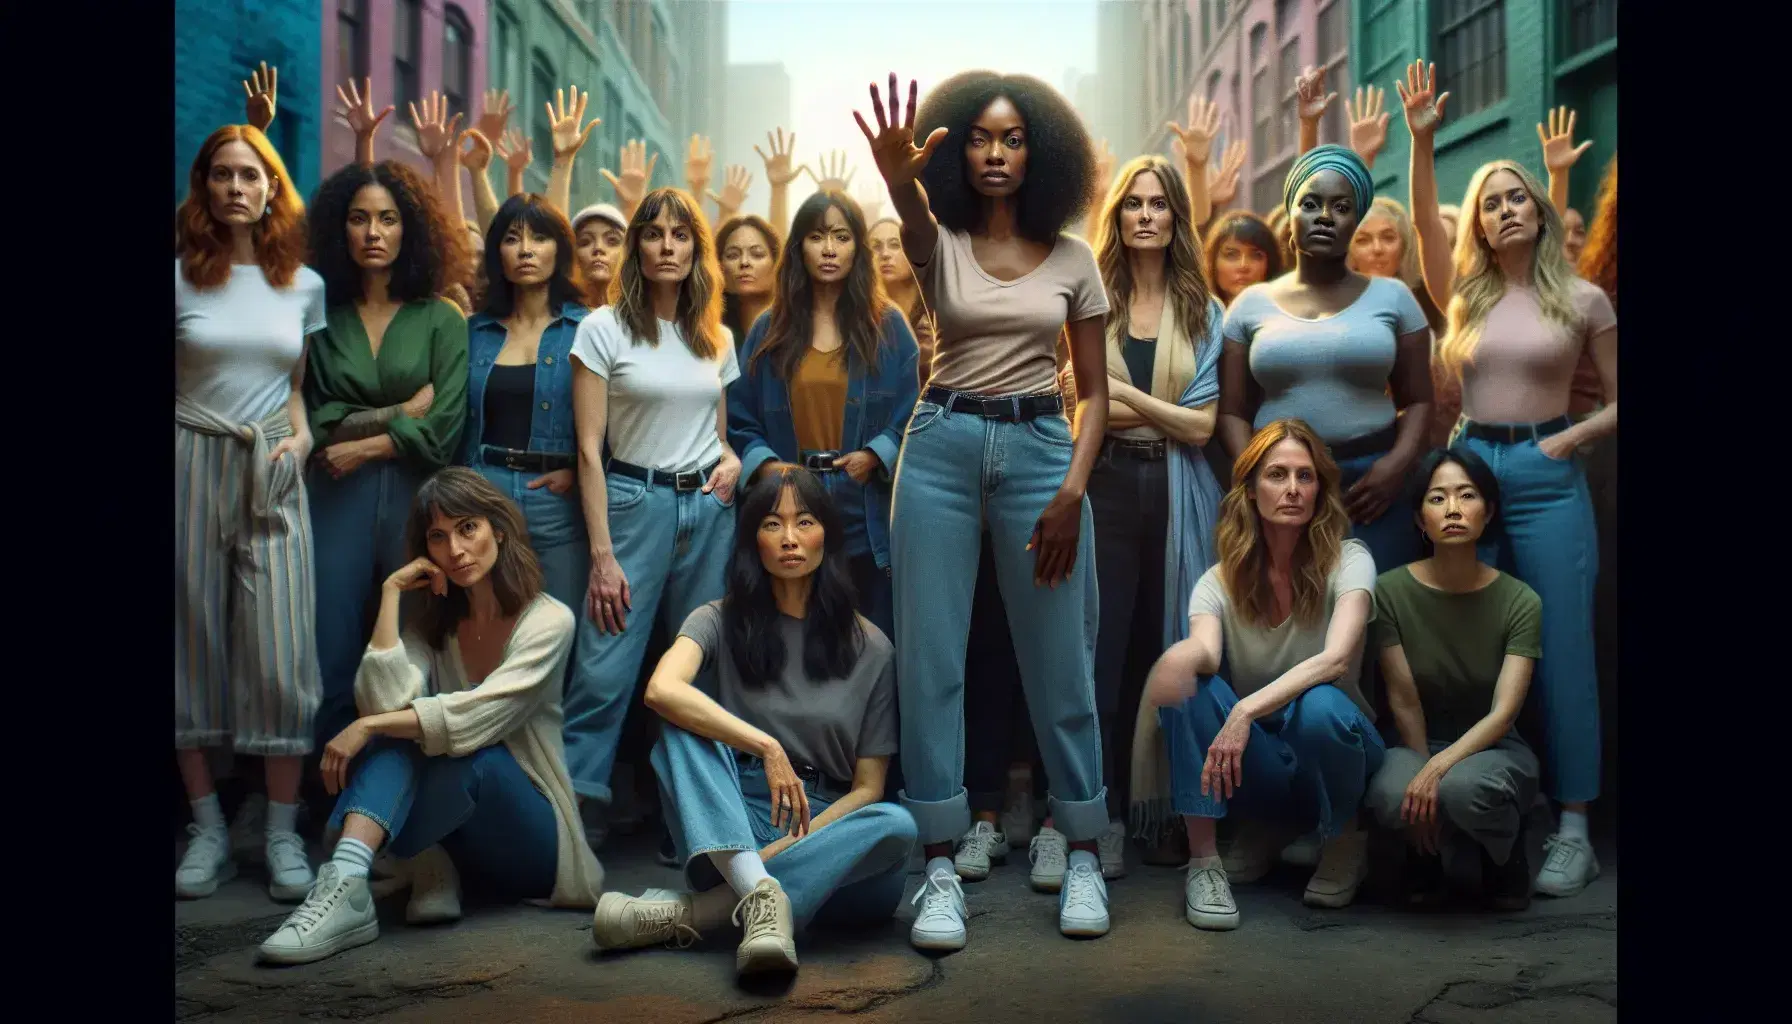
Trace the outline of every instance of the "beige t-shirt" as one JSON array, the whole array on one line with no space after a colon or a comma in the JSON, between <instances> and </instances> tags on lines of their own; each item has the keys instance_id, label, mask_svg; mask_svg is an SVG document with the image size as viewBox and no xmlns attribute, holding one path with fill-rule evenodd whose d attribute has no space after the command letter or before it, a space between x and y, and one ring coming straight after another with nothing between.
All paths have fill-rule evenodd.
<instances>
[{"instance_id":1,"label":"beige t-shirt","mask_svg":"<svg viewBox=\"0 0 1792 1024\"><path fill-rule=\"evenodd\" d=\"M998 395L1049 393L1057 390L1054 351L1063 325L1108 314L1109 305L1092 250L1084 240L1062 232L1048 257L1033 271L1013 281L1001 281L986 273L973 256L969 234L940 228L934 255L919 269L925 296L935 315L937 336L930 384L965 394Z\"/></svg>"},{"instance_id":2,"label":"beige t-shirt","mask_svg":"<svg viewBox=\"0 0 1792 1024\"><path fill-rule=\"evenodd\" d=\"M1489 312L1469 365L1463 366L1463 412L1470 420L1493 424L1536 423L1562 416L1569 411L1576 367L1596 336L1616 327L1616 314L1605 292L1589 282L1577 278L1569 283L1579 324L1576 330L1546 319L1533 290L1511 285Z\"/></svg>"}]
</instances>

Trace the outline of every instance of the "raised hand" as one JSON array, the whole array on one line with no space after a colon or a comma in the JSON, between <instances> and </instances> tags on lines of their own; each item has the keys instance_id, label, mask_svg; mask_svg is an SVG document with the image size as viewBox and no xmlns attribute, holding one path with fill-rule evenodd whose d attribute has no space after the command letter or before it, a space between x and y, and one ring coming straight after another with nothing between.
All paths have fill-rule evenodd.
<instances>
[{"instance_id":1,"label":"raised hand","mask_svg":"<svg viewBox=\"0 0 1792 1024\"><path fill-rule=\"evenodd\" d=\"M1298 116L1302 121L1317 121L1337 96L1336 92L1325 92L1327 69L1322 66L1316 69L1309 66L1297 80Z\"/></svg>"},{"instance_id":2,"label":"raised hand","mask_svg":"<svg viewBox=\"0 0 1792 1024\"><path fill-rule=\"evenodd\" d=\"M276 111L278 71L262 61L258 70L253 71L250 79L243 82L246 94L246 121L259 130L265 131L274 119Z\"/></svg>"},{"instance_id":3,"label":"raised hand","mask_svg":"<svg viewBox=\"0 0 1792 1024\"><path fill-rule=\"evenodd\" d=\"M725 219L743 206L751 184L752 176L742 165L731 165L725 169L724 186L720 194L706 190L707 195L715 202Z\"/></svg>"},{"instance_id":4,"label":"raised hand","mask_svg":"<svg viewBox=\"0 0 1792 1024\"><path fill-rule=\"evenodd\" d=\"M338 97L343 106L337 113L344 118L357 136L372 136L382 121L396 109L390 104L376 115L373 110L371 78L364 78L360 88L351 80L344 86L337 86Z\"/></svg>"},{"instance_id":5,"label":"raised hand","mask_svg":"<svg viewBox=\"0 0 1792 1024\"><path fill-rule=\"evenodd\" d=\"M1211 207L1216 211L1224 209L1236 199L1241 173L1245 161L1246 149L1244 140L1233 140L1225 148L1220 162L1217 167L1209 166L1208 188Z\"/></svg>"},{"instance_id":6,"label":"raised hand","mask_svg":"<svg viewBox=\"0 0 1792 1024\"><path fill-rule=\"evenodd\" d=\"M1577 116L1576 112L1564 106L1548 111L1548 130L1546 135L1545 125L1540 123L1537 127L1539 138L1542 143L1545 167L1551 173L1559 173L1570 169L1593 144L1591 140L1585 141L1577 147L1573 144L1573 133Z\"/></svg>"},{"instance_id":7,"label":"raised hand","mask_svg":"<svg viewBox=\"0 0 1792 1024\"><path fill-rule=\"evenodd\" d=\"M477 127L460 131L459 142L460 149L459 158L461 165L475 174L484 174L494 155L493 143ZM472 148L464 148L470 142Z\"/></svg>"},{"instance_id":8,"label":"raised hand","mask_svg":"<svg viewBox=\"0 0 1792 1024\"><path fill-rule=\"evenodd\" d=\"M1368 163L1385 147L1391 113L1383 111L1385 91L1375 86L1358 86L1353 102L1347 99L1345 108L1349 127L1349 142L1352 149Z\"/></svg>"},{"instance_id":9,"label":"raised hand","mask_svg":"<svg viewBox=\"0 0 1792 1024\"><path fill-rule=\"evenodd\" d=\"M710 180L714 158L714 149L710 140L698 134L693 134L689 142L685 167L685 179L688 189L694 195L703 195Z\"/></svg>"},{"instance_id":10,"label":"raised hand","mask_svg":"<svg viewBox=\"0 0 1792 1024\"><path fill-rule=\"evenodd\" d=\"M888 117L876 83L870 84L870 94L878 128L875 134L860 113L854 110L854 118L871 147L874 162L887 185L892 187L915 181L937 148L947 137L946 127L936 128L918 148L914 143L914 123L918 100L918 83L911 79L907 108L904 115L897 94L897 77L893 72L889 79Z\"/></svg>"},{"instance_id":11,"label":"raised hand","mask_svg":"<svg viewBox=\"0 0 1792 1024\"><path fill-rule=\"evenodd\" d=\"M1187 125L1180 125L1173 121L1166 122L1166 128L1172 132L1183 148L1183 159L1189 167L1201 167L1207 165L1214 140L1218 133L1220 124L1220 111L1217 104L1207 101L1198 95L1191 95L1188 102Z\"/></svg>"},{"instance_id":12,"label":"raised hand","mask_svg":"<svg viewBox=\"0 0 1792 1024\"><path fill-rule=\"evenodd\" d=\"M496 155L505 162L510 172L519 175L533 162L532 141L519 130L513 129L493 145Z\"/></svg>"},{"instance_id":13,"label":"raised hand","mask_svg":"<svg viewBox=\"0 0 1792 1024\"><path fill-rule=\"evenodd\" d=\"M484 95L481 113L474 126L486 140L500 140L503 136L513 108L507 90L497 89L487 89Z\"/></svg>"},{"instance_id":14,"label":"raised hand","mask_svg":"<svg viewBox=\"0 0 1792 1024\"><path fill-rule=\"evenodd\" d=\"M845 192L848 188L855 171L848 167L847 155L844 150L837 150L829 154L824 154L819 162L823 172L818 176L805 165L802 170L815 180L819 191Z\"/></svg>"},{"instance_id":15,"label":"raised hand","mask_svg":"<svg viewBox=\"0 0 1792 1024\"><path fill-rule=\"evenodd\" d=\"M619 201L629 207L637 206L644 196L659 154L655 152L650 159L647 155L645 142L637 139L626 142L621 148L619 156L620 175L613 174L607 169L600 169L600 173L611 185L615 191Z\"/></svg>"},{"instance_id":16,"label":"raised hand","mask_svg":"<svg viewBox=\"0 0 1792 1024\"><path fill-rule=\"evenodd\" d=\"M1095 166L1097 189L1106 189L1111 180L1116 160L1116 156L1111 149L1106 139L1101 139L1095 150Z\"/></svg>"},{"instance_id":17,"label":"raised hand","mask_svg":"<svg viewBox=\"0 0 1792 1024\"><path fill-rule=\"evenodd\" d=\"M1416 60L1407 68L1405 83L1396 82L1396 90L1402 102L1410 133L1415 137L1428 137L1435 132L1443 117L1443 108L1450 94L1435 95L1436 76L1435 65Z\"/></svg>"},{"instance_id":18,"label":"raised hand","mask_svg":"<svg viewBox=\"0 0 1792 1024\"><path fill-rule=\"evenodd\" d=\"M409 104L410 112L417 134L419 151L427 158L433 161L454 148L459 136L459 125L463 115L459 112L448 118L448 99L439 91L433 91L424 99L421 115L415 102Z\"/></svg>"},{"instance_id":19,"label":"raised hand","mask_svg":"<svg viewBox=\"0 0 1792 1024\"><path fill-rule=\"evenodd\" d=\"M777 128L775 141L772 133L768 131L767 140L772 152L769 156L758 145L753 146L764 163L769 185L775 188L787 185L807 168L792 165L795 136L792 132L786 140L783 128Z\"/></svg>"},{"instance_id":20,"label":"raised hand","mask_svg":"<svg viewBox=\"0 0 1792 1024\"><path fill-rule=\"evenodd\" d=\"M571 104L567 103L567 91L557 89L554 103L544 103L550 122L554 151L553 155L556 160L573 156L586 143L592 130L602 122L595 118L580 130L590 93L581 93L577 86L570 86Z\"/></svg>"}]
</instances>

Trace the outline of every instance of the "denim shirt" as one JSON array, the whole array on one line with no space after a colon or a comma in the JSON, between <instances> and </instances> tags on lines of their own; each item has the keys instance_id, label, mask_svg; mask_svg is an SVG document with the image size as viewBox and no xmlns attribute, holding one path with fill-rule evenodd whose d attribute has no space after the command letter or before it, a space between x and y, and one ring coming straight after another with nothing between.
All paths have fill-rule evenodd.
<instances>
[{"instance_id":1,"label":"denim shirt","mask_svg":"<svg viewBox=\"0 0 1792 1024\"><path fill-rule=\"evenodd\" d=\"M541 333L535 367L534 395L528 451L541 453L571 455L576 452L570 351L580 322L590 311L584 306L569 301ZM478 463L483 434L485 389L491 370L508 337L507 327L493 317L482 312L468 319L468 358L467 425L464 432L460 463L470 465Z\"/></svg>"},{"instance_id":2,"label":"denim shirt","mask_svg":"<svg viewBox=\"0 0 1792 1024\"><path fill-rule=\"evenodd\" d=\"M891 486L903 437L918 397L918 343L904 316L892 309L883 318L876 366L868 369L853 350L847 349L848 375L841 448L844 453L866 448L876 454L883 465L864 489L867 533L878 567L888 569ZM768 360L751 369L751 358L769 332L770 312L759 316L737 352L741 376L727 388L729 440L742 461L741 480L746 481L766 461L798 462L800 458L788 386Z\"/></svg>"}]
</instances>

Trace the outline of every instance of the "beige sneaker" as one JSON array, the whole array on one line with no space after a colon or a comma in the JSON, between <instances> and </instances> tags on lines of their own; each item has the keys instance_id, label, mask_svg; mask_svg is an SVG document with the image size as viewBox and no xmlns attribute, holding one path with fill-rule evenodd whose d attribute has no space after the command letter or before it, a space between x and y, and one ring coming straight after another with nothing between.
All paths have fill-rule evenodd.
<instances>
[{"instance_id":1,"label":"beige sneaker","mask_svg":"<svg viewBox=\"0 0 1792 1024\"><path fill-rule=\"evenodd\" d=\"M593 922L593 939L599 949L611 950L643 947L658 944L674 945L684 948L699 940L701 936L695 927L691 895L682 893L673 899L651 899L610 892L602 895L596 906Z\"/></svg>"},{"instance_id":2,"label":"beige sneaker","mask_svg":"<svg viewBox=\"0 0 1792 1024\"><path fill-rule=\"evenodd\" d=\"M1352 903L1360 885L1367 875L1367 833L1361 830L1342 834L1324 842L1318 866L1306 888L1303 900L1309 906L1343 909Z\"/></svg>"},{"instance_id":3,"label":"beige sneaker","mask_svg":"<svg viewBox=\"0 0 1792 1024\"><path fill-rule=\"evenodd\" d=\"M737 973L741 975L793 971L798 967L794 941L794 927L788 897L776 879L768 878L759 882L753 891L740 901L734 912L733 922L743 928L744 936L737 949Z\"/></svg>"},{"instance_id":4,"label":"beige sneaker","mask_svg":"<svg viewBox=\"0 0 1792 1024\"><path fill-rule=\"evenodd\" d=\"M1248 884L1260 880L1272 869L1274 856L1281 847L1276 830L1265 823L1247 821L1241 824L1234 839L1222 852L1224 871L1230 882L1237 884Z\"/></svg>"},{"instance_id":5,"label":"beige sneaker","mask_svg":"<svg viewBox=\"0 0 1792 1024\"><path fill-rule=\"evenodd\" d=\"M442 923L460 920L462 913L458 873L451 859L440 846L433 846L410 860L412 886L406 913L406 922L417 925Z\"/></svg>"}]
</instances>

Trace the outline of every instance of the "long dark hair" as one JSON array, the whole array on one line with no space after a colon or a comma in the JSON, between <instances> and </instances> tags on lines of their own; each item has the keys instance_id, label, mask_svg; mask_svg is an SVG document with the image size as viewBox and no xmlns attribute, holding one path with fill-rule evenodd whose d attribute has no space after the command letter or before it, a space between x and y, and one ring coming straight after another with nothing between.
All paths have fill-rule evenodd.
<instances>
[{"instance_id":1,"label":"long dark hair","mask_svg":"<svg viewBox=\"0 0 1792 1024\"><path fill-rule=\"evenodd\" d=\"M567 302L583 303L583 281L577 268L575 239L567 219L541 195L534 193L513 195L499 208L485 237L483 261L487 285L482 312L500 320L510 316L514 309L516 288L504 273L502 247L505 236L519 224L537 235L550 238L555 242L556 250L553 272L548 281L548 306L550 316L557 316Z\"/></svg>"},{"instance_id":2,"label":"long dark hair","mask_svg":"<svg viewBox=\"0 0 1792 1024\"><path fill-rule=\"evenodd\" d=\"M482 475L467 467L447 467L433 474L419 487L413 500L407 528L408 558L429 557L427 535L436 514L449 518L482 517L490 523L498 545L497 559L489 575L495 596L505 617L516 616L543 590L543 572L529 542L526 523L519 507ZM467 592L449 581L446 596L440 598L425 589L414 622L432 649L443 649L450 634L469 613Z\"/></svg>"},{"instance_id":3,"label":"long dark hair","mask_svg":"<svg viewBox=\"0 0 1792 1024\"><path fill-rule=\"evenodd\" d=\"M732 217L722 223L715 235L715 251L719 263L731 237L740 227L749 226L758 230L765 239L774 265L781 257L783 249L782 243L770 222L764 218L754 214L744 214ZM722 323L731 330L736 346L740 345L753 325L744 321L743 305L738 294L726 290L724 284Z\"/></svg>"},{"instance_id":4,"label":"long dark hair","mask_svg":"<svg viewBox=\"0 0 1792 1024\"><path fill-rule=\"evenodd\" d=\"M786 492L792 493L799 508L819 519L824 533L824 556L813 576L803 631L803 668L812 681L846 678L865 647L865 635L856 610L856 596L848 574L843 520L820 479L806 469L791 464L771 463L741 497L722 610L724 634L743 684L756 688L783 674L787 656L770 575L765 568L758 547L759 526L767 516L772 515Z\"/></svg>"},{"instance_id":5,"label":"long dark hair","mask_svg":"<svg viewBox=\"0 0 1792 1024\"><path fill-rule=\"evenodd\" d=\"M1235 239L1264 253L1266 258L1266 282L1280 277L1284 269L1284 257L1282 245L1275 232L1265 220L1254 213L1243 210L1233 210L1220 215L1208 230L1204 256L1204 263L1209 283L1217 282L1217 261L1219 253L1227 242ZM1229 305L1230 300L1222 300Z\"/></svg>"},{"instance_id":6,"label":"long dark hair","mask_svg":"<svg viewBox=\"0 0 1792 1024\"><path fill-rule=\"evenodd\" d=\"M676 320L688 349L702 360L714 359L721 347L722 282L715 244L699 203L688 192L671 186L650 191L637 209L627 229L622 260L611 286L614 315L635 344L658 345L658 319L653 309L640 254L642 233L665 208L691 232L694 241L690 274L679 284Z\"/></svg>"},{"instance_id":7,"label":"long dark hair","mask_svg":"<svg viewBox=\"0 0 1792 1024\"><path fill-rule=\"evenodd\" d=\"M450 283L461 280L468 257L466 231L457 210L452 217L437 199L433 187L408 165L389 160L369 166L352 162L321 183L309 207L310 264L326 282L326 303L333 307L362 299L363 273L350 254L347 236L347 216L354 197L364 187L376 184L388 189L399 212L403 231L388 283L388 295L399 302L411 302L442 295Z\"/></svg>"},{"instance_id":8,"label":"long dark hair","mask_svg":"<svg viewBox=\"0 0 1792 1024\"><path fill-rule=\"evenodd\" d=\"M895 308L884 292L869 251L868 230L857 202L844 192L816 192L803 202L793 218L791 241L778 259L774 294L766 336L751 358L747 372L755 371L762 358L770 359L777 376L787 381L794 378L812 339L815 284L809 273L804 252L804 241L811 233L823 231L827 209L840 209L854 243L852 262L834 311L834 322L846 349L855 353L867 368L875 366L883 318Z\"/></svg>"}]
</instances>

